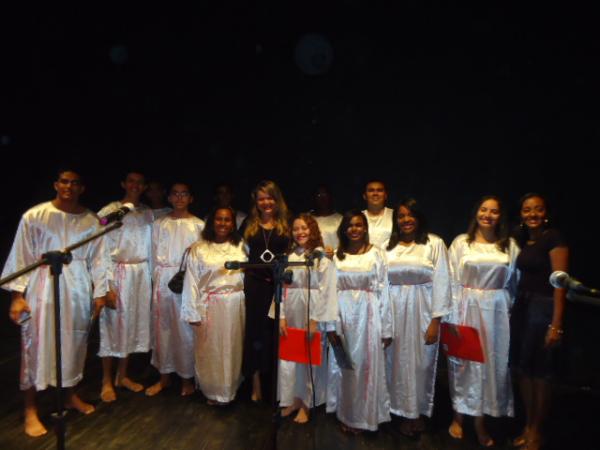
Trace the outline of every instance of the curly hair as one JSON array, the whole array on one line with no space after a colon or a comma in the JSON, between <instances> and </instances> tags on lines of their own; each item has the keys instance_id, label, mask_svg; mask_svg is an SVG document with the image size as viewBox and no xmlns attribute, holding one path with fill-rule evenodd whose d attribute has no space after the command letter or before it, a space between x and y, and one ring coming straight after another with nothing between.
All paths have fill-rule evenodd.
<instances>
[{"instance_id":1,"label":"curly hair","mask_svg":"<svg viewBox=\"0 0 600 450\"><path fill-rule=\"evenodd\" d=\"M307 244L305 246L305 251L309 253L313 251L316 247L324 247L322 236L317 222L311 214L305 213L300 213L293 216L292 222L292 227L295 220L303 220L306 224L309 230L309 236ZM290 244L289 252L293 251L296 246L295 242L292 240Z\"/></svg>"}]
</instances>

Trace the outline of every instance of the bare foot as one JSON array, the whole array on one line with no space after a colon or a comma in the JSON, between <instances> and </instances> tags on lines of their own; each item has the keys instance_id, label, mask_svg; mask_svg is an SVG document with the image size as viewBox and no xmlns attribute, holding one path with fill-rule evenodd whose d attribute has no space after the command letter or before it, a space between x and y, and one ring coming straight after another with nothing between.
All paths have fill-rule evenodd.
<instances>
[{"instance_id":1,"label":"bare foot","mask_svg":"<svg viewBox=\"0 0 600 450\"><path fill-rule=\"evenodd\" d=\"M354 435L358 435L358 434L362 433L363 430L355 428L348 426L343 423L341 423L341 428L343 432Z\"/></svg>"},{"instance_id":2,"label":"bare foot","mask_svg":"<svg viewBox=\"0 0 600 450\"><path fill-rule=\"evenodd\" d=\"M109 382L107 383L103 383L101 391L100 397L103 402L108 403L116 401L116 393L111 383Z\"/></svg>"},{"instance_id":3,"label":"bare foot","mask_svg":"<svg viewBox=\"0 0 600 450\"><path fill-rule=\"evenodd\" d=\"M307 423L309 419L309 414L307 409L303 407L301 407L298 411L298 413L294 419L294 422L301 424Z\"/></svg>"},{"instance_id":4,"label":"bare foot","mask_svg":"<svg viewBox=\"0 0 600 450\"><path fill-rule=\"evenodd\" d=\"M163 382L159 381L145 390L145 395L148 396L153 396L157 394L163 390L167 386L162 383Z\"/></svg>"},{"instance_id":5,"label":"bare foot","mask_svg":"<svg viewBox=\"0 0 600 450\"><path fill-rule=\"evenodd\" d=\"M133 392L139 392L143 390L143 385L140 384L132 381L132 380L127 377L126 377L116 380L115 385L117 387L122 387L127 389Z\"/></svg>"},{"instance_id":6,"label":"bare foot","mask_svg":"<svg viewBox=\"0 0 600 450\"><path fill-rule=\"evenodd\" d=\"M286 417L290 416L293 412L297 411L299 408L300 407L295 404L293 404L291 405L286 407L281 410L281 415L282 417Z\"/></svg>"},{"instance_id":7,"label":"bare foot","mask_svg":"<svg viewBox=\"0 0 600 450\"><path fill-rule=\"evenodd\" d=\"M24 428L25 432L28 436L34 437L38 437L47 434L47 430L41 422L38 416L36 411L26 411L25 414Z\"/></svg>"},{"instance_id":8,"label":"bare foot","mask_svg":"<svg viewBox=\"0 0 600 450\"><path fill-rule=\"evenodd\" d=\"M188 379L184 379L182 382L181 395L183 397L191 395L195 392L195 388L193 383L192 381Z\"/></svg>"},{"instance_id":9,"label":"bare foot","mask_svg":"<svg viewBox=\"0 0 600 450\"><path fill-rule=\"evenodd\" d=\"M486 447L491 447L495 445L494 441L488 433L483 424L483 418L477 417L475 419L475 429L478 441L481 446Z\"/></svg>"},{"instance_id":10,"label":"bare foot","mask_svg":"<svg viewBox=\"0 0 600 450\"><path fill-rule=\"evenodd\" d=\"M448 430L449 433L452 438L457 439L462 439L463 437L463 429L461 424L460 424L455 420L454 419Z\"/></svg>"},{"instance_id":11,"label":"bare foot","mask_svg":"<svg viewBox=\"0 0 600 450\"><path fill-rule=\"evenodd\" d=\"M80 399L76 394L72 394L67 402L66 401L65 407L68 409L74 409L85 415L89 415L95 411L95 407L91 404L85 402Z\"/></svg>"},{"instance_id":12,"label":"bare foot","mask_svg":"<svg viewBox=\"0 0 600 450\"><path fill-rule=\"evenodd\" d=\"M529 430L526 426L520 436L518 436L512 441L512 445L515 447L520 447L526 445L528 441Z\"/></svg>"}]
</instances>

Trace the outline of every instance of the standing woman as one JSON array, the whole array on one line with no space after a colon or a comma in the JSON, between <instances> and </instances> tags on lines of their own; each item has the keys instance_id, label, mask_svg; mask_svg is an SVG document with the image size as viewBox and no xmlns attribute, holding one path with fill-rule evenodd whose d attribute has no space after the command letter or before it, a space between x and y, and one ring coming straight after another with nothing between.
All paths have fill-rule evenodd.
<instances>
[{"instance_id":1,"label":"standing woman","mask_svg":"<svg viewBox=\"0 0 600 450\"><path fill-rule=\"evenodd\" d=\"M499 197L487 196L477 202L467 233L458 236L451 245L449 253L453 287L453 305L449 322L476 328L479 333L485 361L481 363L448 356L448 367L450 392L455 416L449 430L451 436L460 440L463 436L463 414L475 416L475 429L479 443L486 448L495 444L484 426L484 414L495 416L513 416L513 400L510 376L508 369L509 335L509 312L513 302L517 276L515 265L519 247L508 236L504 220L504 213Z\"/></svg>"},{"instance_id":2,"label":"standing woman","mask_svg":"<svg viewBox=\"0 0 600 450\"><path fill-rule=\"evenodd\" d=\"M511 319L511 366L519 377L519 384L526 412L526 424L522 434L514 440L514 446L524 446L528 449L539 449L542 443L542 425L549 408L551 387L548 381L556 374L556 351L563 334L563 322L566 294L565 289L555 289L547 282L552 271L567 271L568 267L569 250L560 233L548 225L548 206L545 198L538 194L532 193L525 195L520 202L521 227L516 237L522 249L517 259L517 266L521 274L516 301Z\"/></svg>"},{"instance_id":3,"label":"standing woman","mask_svg":"<svg viewBox=\"0 0 600 450\"><path fill-rule=\"evenodd\" d=\"M289 262L302 262L313 258L313 267L291 267L293 274L292 283L286 287L281 310L280 335L287 336L287 327L309 330L311 334L319 329L322 333L322 349L326 351L326 331L327 323L333 323L337 318L336 269L332 261L323 256L316 257L324 254L323 241L316 221L310 214L298 214L292 222L292 233L293 243L289 258ZM279 384L280 406L284 407L281 415L285 417L298 410L294 421L298 423L308 422L309 407L313 404L313 393L309 365L288 361L280 360L279 371ZM325 402L327 369L324 357L321 366L312 366L315 391L315 404L319 405Z\"/></svg>"},{"instance_id":4,"label":"standing woman","mask_svg":"<svg viewBox=\"0 0 600 450\"><path fill-rule=\"evenodd\" d=\"M333 396L338 417L344 431L354 433L364 430L376 431L380 423L390 421L390 401L385 375L385 361L384 348L390 345L392 338L392 313L389 299L385 251L369 243L367 218L358 210L352 210L344 214L338 230L339 245L334 260L336 264L338 278L337 287L339 312L334 339L344 338L347 350L355 370L341 369L341 380L331 383L331 388L336 390ZM332 409L328 404L328 413Z\"/></svg>"},{"instance_id":5,"label":"standing woman","mask_svg":"<svg viewBox=\"0 0 600 450\"><path fill-rule=\"evenodd\" d=\"M242 353L245 313L242 270L226 270L224 264L228 261L245 261L246 257L241 237L236 230L235 213L230 207L216 209L208 215L206 225L202 233L202 239L193 245L188 258L182 298L182 320L195 324L195 369L197 384L211 405L227 404L234 399L241 380Z\"/></svg>"},{"instance_id":6,"label":"standing woman","mask_svg":"<svg viewBox=\"0 0 600 450\"><path fill-rule=\"evenodd\" d=\"M424 430L422 415L431 417L433 409L440 323L441 318L450 312L451 290L447 250L443 240L436 235L428 233L427 222L415 199L406 199L394 209L392 234L387 248L388 276L390 287L390 299L394 316L394 340L387 352L387 371L392 413L406 418L401 427L401 433L410 436Z\"/></svg>"},{"instance_id":7,"label":"standing woman","mask_svg":"<svg viewBox=\"0 0 600 450\"><path fill-rule=\"evenodd\" d=\"M251 399L256 402L262 399L261 375L270 374L272 363L274 321L267 316L274 294L273 272L269 269L249 269L245 271L244 288L246 307L246 330L244 344L243 372L245 377L252 380L252 390ZM272 180L262 180L251 193L252 204L243 235L249 250L249 263L269 263L274 261L275 256L286 252L289 246L289 212L280 189Z\"/></svg>"}]
</instances>

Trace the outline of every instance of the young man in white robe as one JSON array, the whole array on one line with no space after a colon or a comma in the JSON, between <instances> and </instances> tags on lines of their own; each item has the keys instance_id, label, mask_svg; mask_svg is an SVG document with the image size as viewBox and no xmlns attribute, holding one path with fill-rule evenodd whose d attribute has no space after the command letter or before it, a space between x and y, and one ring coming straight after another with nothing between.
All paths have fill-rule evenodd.
<instances>
[{"instance_id":1,"label":"young man in white robe","mask_svg":"<svg viewBox=\"0 0 600 450\"><path fill-rule=\"evenodd\" d=\"M65 406L87 415L95 411L94 406L81 400L73 389L82 379L87 347L87 337L92 314L96 317L107 301L108 282L106 277L109 260L103 239L96 239L74 250L71 263L63 266L60 285L62 386L66 388ZM39 418L35 392L47 389L48 385L57 386L56 373L53 282L49 266L41 266L6 284L3 288L11 291L12 298L9 315L12 321L21 326L21 356L20 387L25 393L24 427L27 435L35 437L46 434L47 430ZM4 277L38 261L47 252L61 250L86 238L99 230L100 226L94 213L78 203L79 198L85 189L80 175L72 170L62 170L54 184L57 196L51 201L42 203L28 210L22 218L2 275Z\"/></svg>"}]
</instances>

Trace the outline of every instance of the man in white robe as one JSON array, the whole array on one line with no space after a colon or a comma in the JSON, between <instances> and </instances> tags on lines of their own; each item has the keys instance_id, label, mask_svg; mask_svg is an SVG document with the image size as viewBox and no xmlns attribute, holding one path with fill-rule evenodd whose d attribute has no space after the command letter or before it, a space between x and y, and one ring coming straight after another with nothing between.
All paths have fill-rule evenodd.
<instances>
[{"instance_id":1,"label":"man in white robe","mask_svg":"<svg viewBox=\"0 0 600 450\"><path fill-rule=\"evenodd\" d=\"M24 425L26 434L36 437L46 434L47 430L39 418L35 399L37 391L46 389L48 385L56 385L56 366L53 282L49 266L42 266L6 284L3 288L11 291L12 299L9 313L11 320L20 325L22 342L20 386L25 395ZM72 263L64 265L60 281L62 387L68 388L65 405L88 415L94 411L94 406L82 401L72 389L82 378L87 346L87 337L92 315L96 317L105 304L108 285L106 275L109 262L103 239L96 239L72 251ZM4 277L38 261L47 252L63 249L88 237L99 230L100 226L94 213L79 204L79 197L85 190L80 174L70 170L60 171L54 186L57 194L54 200L37 205L27 211L21 219L14 242L2 275Z\"/></svg>"},{"instance_id":2,"label":"man in white robe","mask_svg":"<svg viewBox=\"0 0 600 450\"><path fill-rule=\"evenodd\" d=\"M393 209L386 207L388 195L384 182L377 180L372 180L367 183L363 194L363 198L367 204L367 208L363 212L368 220L369 241L384 250L386 249L392 232L393 222Z\"/></svg>"},{"instance_id":3,"label":"man in white robe","mask_svg":"<svg viewBox=\"0 0 600 450\"><path fill-rule=\"evenodd\" d=\"M125 192L123 200L110 203L99 212L101 218L120 208L126 203L134 204L134 209L123 217L123 226L105 236L111 259L111 265L109 275L111 292L116 296L116 310L104 310L100 316L100 347L98 355L102 358L103 372L101 398L105 403L117 400L114 386L123 387L137 393L143 389L142 385L131 380L127 375L128 357L131 353L142 353L150 351L151 255L151 239L153 214L150 208L141 203L140 199L146 187L144 175L137 172L129 172L121 185ZM113 384L112 357L120 358L116 376Z\"/></svg>"}]
</instances>

